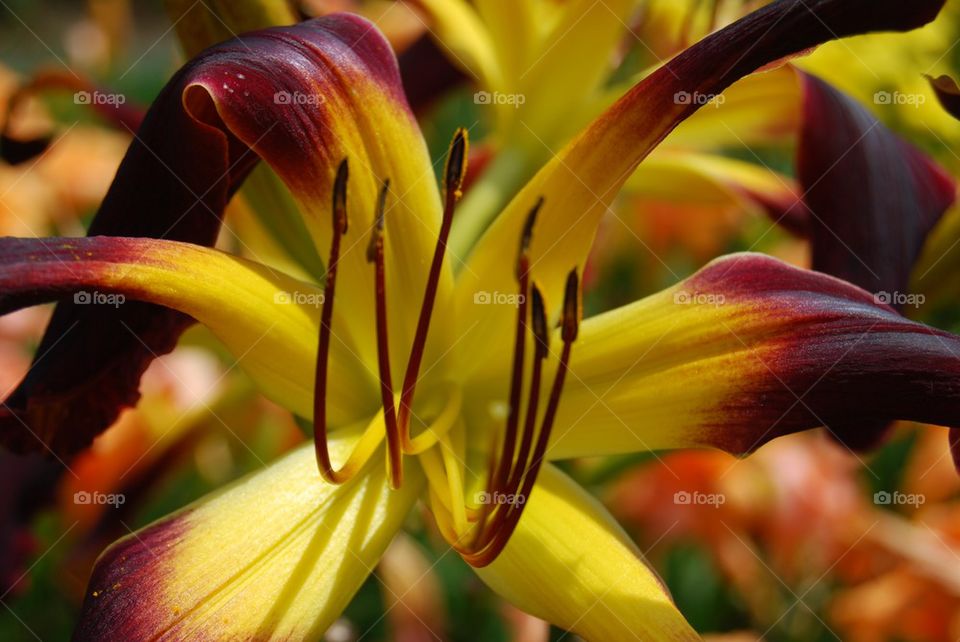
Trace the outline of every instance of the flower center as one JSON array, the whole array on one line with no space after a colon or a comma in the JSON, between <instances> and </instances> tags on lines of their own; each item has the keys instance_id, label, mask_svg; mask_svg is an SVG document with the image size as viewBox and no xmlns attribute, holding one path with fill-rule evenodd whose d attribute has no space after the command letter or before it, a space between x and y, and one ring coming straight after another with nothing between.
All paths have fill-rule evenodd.
<instances>
[{"instance_id":1,"label":"flower center","mask_svg":"<svg viewBox=\"0 0 960 642\"><path fill-rule=\"evenodd\" d=\"M458 129L449 148L444 174L444 212L401 390L397 400L391 375L384 267L385 206L389 191L389 178L382 185L366 259L374 265L374 281L378 366L382 409L363 433L346 462L338 470L332 465L327 442L326 408L327 373L340 242L348 227L346 204L348 167L346 159L339 165L333 188L333 233L326 275L320 327L314 403L314 437L319 473L329 483L338 484L347 481L365 465L386 435L388 480L393 489L403 485L403 455L419 455L431 487L431 504L445 538L474 566L487 565L497 557L516 528L545 457L581 315L579 281L575 268L568 274L560 322L563 347L547 403L537 431L543 363L551 355L547 308L539 285L531 283L529 249L537 216L544 202L541 197L527 216L521 235L516 270L519 299L509 393L509 410L500 447L492 449L483 497L518 499L510 502L488 501L475 504L466 500L461 470L447 435L461 420L462 394L458 385L447 384L441 392L445 403L421 433L411 438L410 420L452 220L465 175L468 144L466 129ZM535 339L526 414L520 426L527 332Z\"/></svg>"}]
</instances>

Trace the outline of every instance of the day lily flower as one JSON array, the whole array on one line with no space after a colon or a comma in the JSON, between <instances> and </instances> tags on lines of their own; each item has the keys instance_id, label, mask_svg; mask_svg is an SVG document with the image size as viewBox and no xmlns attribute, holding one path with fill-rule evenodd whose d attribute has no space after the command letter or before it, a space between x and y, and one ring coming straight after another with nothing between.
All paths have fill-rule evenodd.
<instances>
[{"instance_id":1,"label":"day lily flower","mask_svg":"<svg viewBox=\"0 0 960 642\"><path fill-rule=\"evenodd\" d=\"M381 35L366 20L343 14L253 33L205 50L177 74L151 108L86 239L0 239L0 312L61 298L34 368L0 412L0 434L10 446L75 453L137 397L136 381L148 361L171 348L192 318L210 328L267 396L313 424L314 443L111 546L97 562L85 600L76 639L204 638L316 638L336 619L420 499L445 539L494 590L523 610L589 639L698 639L634 544L596 501L551 462L564 458L665 448L712 447L743 454L780 435L825 425L847 442L872 442L878 426L898 417L951 426L960 423L960 337L912 322L849 283L749 253L722 258L664 292L597 317L581 320L582 270L599 220L628 176L665 135L699 106L674 101L677 91L718 93L744 74L833 37L881 29L910 29L933 19L942 1L782 0L701 41L632 89L542 168L501 213L467 258L447 249L467 168L468 131L455 132L437 190L427 150L400 86L395 58ZM326 260L323 284L300 281L266 265L211 249L225 205L259 159L276 171L298 201L311 239Z\"/></svg>"}]
</instances>

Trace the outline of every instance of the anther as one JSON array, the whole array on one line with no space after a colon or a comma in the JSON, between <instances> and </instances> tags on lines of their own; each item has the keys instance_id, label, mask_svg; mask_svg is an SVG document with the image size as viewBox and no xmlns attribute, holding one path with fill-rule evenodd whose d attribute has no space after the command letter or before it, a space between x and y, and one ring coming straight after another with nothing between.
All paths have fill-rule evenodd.
<instances>
[{"instance_id":1,"label":"anther","mask_svg":"<svg viewBox=\"0 0 960 642\"><path fill-rule=\"evenodd\" d=\"M341 235L346 233L348 228L348 219L346 206L347 198L347 183L349 174L348 162L346 158L339 164L334 183L333 194L333 220L335 232Z\"/></svg>"},{"instance_id":2,"label":"anther","mask_svg":"<svg viewBox=\"0 0 960 642\"><path fill-rule=\"evenodd\" d=\"M446 199L454 198L458 200L462 195L462 187L467 168L468 147L469 147L467 130L463 128L458 128L455 133L448 152L444 172L445 180L444 185L446 192Z\"/></svg>"},{"instance_id":3,"label":"anther","mask_svg":"<svg viewBox=\"0 0 960 642\"><path fill-rule=\"evenodd\" d=\"M390 179L385 179L379 194L377 206L377 211L376 216L372 230L370 241L367 248L366 255L367 261L375 264L377 252L382 252L382 238L385 225L385 206L390 184Z\"/></svg>"},{"instance_id":4,"label":"anther","mask_svg":"<svg viewBox=\"0 0 960 642\"><path fill-rule=\"evenodd\" d=\"M532 308L532 327L534 336L537 342L536 349L536 354L538 358L542 358L546 357L549 347L549 332L547 327L546 308L543 297L539 288L534 284L531 294Z\"/></svg>"},{"instance_id":5,"label":"anther","mask_svg":"<svg viewBox=\"0 0 960 642\"><path fill-rule=\"evenodd\" d=\"M565 286L564 302L562 322L562 338L565 343L571 343L576 340L578 332L578 328L582 315L582 309L581 300L579 294L578 275L575 267L568 275Z\"/></svg>"},{"instance_id":6,"label":"anther","mask_svg":"<svg viewBox=\"0 0 960 642\"><path fill-rule=\"evenodd\" d=\"M541 195L537 200L529 212L525 220L521 236L520 246L518 254L516 270L516 276L518 280L524 277L529 268L529 248L532 240L533 230L537 217L539 211L543 205L544 200Z\"/></svg>"}]
</instances>

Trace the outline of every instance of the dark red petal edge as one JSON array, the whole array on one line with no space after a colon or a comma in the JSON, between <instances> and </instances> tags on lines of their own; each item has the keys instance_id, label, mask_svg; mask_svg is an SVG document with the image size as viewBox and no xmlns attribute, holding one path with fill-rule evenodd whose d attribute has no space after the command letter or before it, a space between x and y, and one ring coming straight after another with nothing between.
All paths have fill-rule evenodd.
<instances>
[{"instance_id":1,"label":"dark red petal edge","mask_svg":"<svg viewBox=\"0 0 960 642\"><path fill-rule=\"evenodd\" d=\"M954 180L927 156L882 125L863 107L851 98L817 78L798 71L804 88L804 117L798 148L797 173L810 215L808 233L811 240L813 268L852 282L898 306L904 300L911 270L930 231L955 200L956 188Z\"/></svg>"},{"instance_id":2,"label":"dark red petal edge","mask_svg":"<svg viewBox=\"0 0 960 642\"><path fill-rule=\"evenodd\" d=\"M156 611L144 605L159 598L171 587L162 585L165 577L156 571L168 561L174 545L181 537L188 524L189 509L157 522L116 542L108 548L97 562L89 579L78 626L71 637L75 641L124 640L147 640L159 630L161 624L151 620ZM121 617L132 611L139 613L139 617ZM102 614L113 614L106 618Z\"/></svg>"},{"instance_id":3,"label":"dark red petal edge","mask_svg":"<svg viewBox=\"0 0 960 642\"><path fill-rule=\"evenodd\" d=\"M721 418L711 431L708 442L730 452L747 453L778 436L822 426L843 443L860 448L875 444L883 435L888 422L900 419L947 426L960 426L960 337L904 318L891 307L876 302L873 295L846 282L811 271L801 271L763 255L740 255L715 263L693 277L690 286L699 292L723 294L726 302L756 305L760 314L781 316L791 329L771 352L764 353L760 376L744 384L735 396L725 400L714 416Z\"/></svg>"}]
</instances>

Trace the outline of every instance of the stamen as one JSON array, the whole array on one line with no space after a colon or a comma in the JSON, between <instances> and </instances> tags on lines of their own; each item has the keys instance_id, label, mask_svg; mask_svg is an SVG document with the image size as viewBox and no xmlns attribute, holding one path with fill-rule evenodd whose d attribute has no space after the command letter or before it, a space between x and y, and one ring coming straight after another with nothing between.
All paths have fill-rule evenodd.
<instances>
[{"instance_id":1,"label":"stamen","mask_svg":"<svg viewBox=\"0 0 960 642\"><path fill-rule=\"evenodd\" d=\"M491 485L491 490L503 490L509 468L512 465L518 426L523 381L522 374L525 356L525 348L527 305L527 294L529 278L529 256L528 252L535 222L539 211L545 199L540 197L528 214L523 227L516 265L516 274L518 282L518 302L514 352L510 385L508 418L504 438L503 453L498 463Z\"/></svg>"},{"instance_id":2,"label":"stamen","mask_svg":"<svg viewBox=\"0 0 960 642\"><path fill-rule=\"evenodd\" d=\"M334 470L331 462L327 440L326 409L326 397L328 366L337 267L339 259L340 241L348 226L346 205L348 173L348 160L344 158L338 167L333 189L333 231L329 258L325 278L324 295L319 332L318 354L316 368L314 398L314 436L315 450L320 474L328 483L337 484L345 481L339 471Z\"/></svg>"},{"instance_id":3,"label":"stamen","mask_svg":"<svg viewBox=\"0 0 960 642\"><path fill-rule=\"evenodd\" d=\"M549 332L547 326L546 307L540 290L535 284L532 289L532 311L533 333L536 341L527 409L521 441L521 445L517 456L517 460L507 484L507 494L515 494L520 484L523 473L527 467L527 461L533 441L536 420L539 404L543 361L547 357L549 350Z\"/></svg>"},{"instance_id":4,"label":"stamen","mask_svg":"<svg viewBox=\"0 0 960 642\"><path fill-rule=\"evenodd\" d=\"M463 554L466 561L477 568L490 564L502 552L518 524L529 498L545 456L569 365L572 344L578 333L581 306L577 273L575 268L569 273L566 284L561 324L562 330L563 348L531 462L523 478L523 483L518 496L523 498L522 503L511 504L501 526L491 533L491 537L482 549Z\"/></svg>"},{"instance_id":5,"label":"stamen","mask_svg":"<svg viewBox=\"0 0 960 642\"><path fill-rule=\"evenodd\" d=\"M403 477L403 466L396 415L389 354L388 329L385 288L384 245L383 235L385 222L385 206L390 184L388 178L380 189L376 218L367 252L367 260L374 263L375 281L376 322L378 363L382 405L384 413L390 486L394 489L401 488Z\"/></svg>"},{"instance_id":6,"label":"stamen","mask_svg":"<svg viewBox=\"0 0 960 642\"><path fill-rule=\"evenodd\" d=\"M492 489L505 497L516 496L524 473L528 467L528 461L535 431L535 425L539 402L542 372L542 364L548 352L549 340L544 300L539 288L535 283L531 290L531 308L533 332L536 341L526 415L522 433L520 447L514 463L512 448L505 448L500 460L501 467L505 462L509 467L509 476L505 483L501 481L491 484ZM474 540L475 549L482 549L503 526L508 514L507 507L495 506L499 509L491 520L483 520ZM484 518L490 516L488 510Z\"/></svg>"},{"instance_id":7,"label":"stamen","mask_svg":"<svg viewBox=\"0 0 960 642\"><path fill-rule=\"evenodd\" d=\"M403 452L411 453L413 445L410 439L410 419L417 381L424 353L431 318L443 265L443 261L452 223L455 206L462 195L461 189L467 166L468 136L466 129L460 128L455 133L448 152L444 174L445 178L445 202L442 222L427 281L417 326L404 378L398 416L398 425Z\"/></svg>"}]
</instances>

